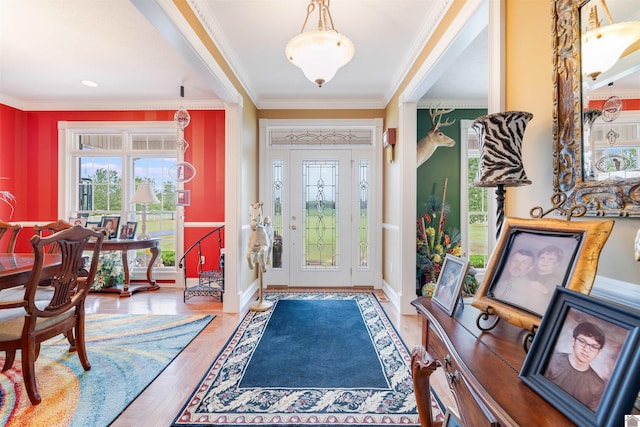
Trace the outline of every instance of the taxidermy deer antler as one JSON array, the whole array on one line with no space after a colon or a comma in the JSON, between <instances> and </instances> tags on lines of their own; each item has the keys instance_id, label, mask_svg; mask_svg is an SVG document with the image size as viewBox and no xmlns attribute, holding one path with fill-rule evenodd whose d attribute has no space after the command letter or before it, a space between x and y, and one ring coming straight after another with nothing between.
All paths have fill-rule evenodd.
<instances>
[{"instance_id":1,"label":"taxidermy deer antler","mask_svg":"<svg viewBox=\"0 0 640 427\"><path fill-rule=\"evenodd\" d=\"M441 121L443 115L450 113L454 109L430 109L430 112L432 128L428 131L426 135L417 142L417 168L421 165L433 154L437 147L442 146L451 147L455 145L455 141L442 133L440 129L453 124L456 120L446 120L443 124Z\"/></svg>"}]
</instances>

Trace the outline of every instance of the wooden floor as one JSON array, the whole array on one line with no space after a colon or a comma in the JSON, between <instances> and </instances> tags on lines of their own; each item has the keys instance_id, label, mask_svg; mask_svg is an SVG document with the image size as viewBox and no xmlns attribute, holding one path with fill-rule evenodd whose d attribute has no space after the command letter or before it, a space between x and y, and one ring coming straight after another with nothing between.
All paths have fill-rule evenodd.
<instances>
[{"instance_id":1,"label":"wooden floor","mask_svg":"<svg viewBox=\"0 0 640 427\"><path fill-rule=\"evenodd\" d=\"M87 313L126 314L216 314L215 318L139 397L114 421L113 426L169 426L198 383L236 328L245 313L230 314L222 312L222 304L207 297L193 297L184 304L182 289L164 287L157 291L138 293L128 298L120 298L114 295L104 294L91 294L87 300ZM399 315L389 302L381 302L383 307L409 349L421 342L421 322L417 315ZM447 406L454 406L442 369L437 369L432 385ZM317 291L323 290L336 291L335 288L323 289L313 288Z\"/></svg>"}]
</instances>

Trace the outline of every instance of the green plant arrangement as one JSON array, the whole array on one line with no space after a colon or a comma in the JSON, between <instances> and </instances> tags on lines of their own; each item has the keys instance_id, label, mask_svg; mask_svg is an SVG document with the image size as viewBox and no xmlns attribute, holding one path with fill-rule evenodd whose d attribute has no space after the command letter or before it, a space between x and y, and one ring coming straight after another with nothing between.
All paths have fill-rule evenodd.
<instances>
[{"instance_id":1,"label":"green plant arrangement","mask_svg":"<svg viewBox=\"0 0 640 427\"><path fill-rule=\"evenodd\" d=\"M428 289L433 289L438 279L446 254L462 257L466 254L461 246L461 238L460 231L454 228L450 229L445 228L446 216L450 208L445 199L447 180L445 180L442 199L438 199L435 195L430 195L425 204L425 213L417 217L416 254L416 280L428 287L427 291L423 292L423 296L428 296ZM478 286L475 276L475 269L470 267L464 286L465 294L473 294Z\"/></svg>"},{"instance_id":2,"label":"green plant arrangement","mask_svg":"<svg viewBox=\"0 0 640 427\"><path fill-rule=\"evenodd\" d=\"M100 252L98 269L92 287L92 289L98 290L102 288L111 287L124 282L124 270L122 266L122 261L119 252L115 251Z\"/></svg>"}]
</instances>

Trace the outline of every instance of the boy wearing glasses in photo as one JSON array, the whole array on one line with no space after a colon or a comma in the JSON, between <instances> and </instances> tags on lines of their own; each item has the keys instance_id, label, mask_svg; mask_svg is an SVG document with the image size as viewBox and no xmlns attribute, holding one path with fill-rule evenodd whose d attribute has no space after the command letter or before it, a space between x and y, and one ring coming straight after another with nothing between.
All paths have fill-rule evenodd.
<instances>
[{"instance_id":1,"label":"boy wearing glasses in photo","mask_svg":"<svg viewBox=\"0 0 640 427\"><path fill-rule=\"evenodd\" d=\"M605 382L590 365L600 353L605 344L605 337L603 331L593 323L584 322L577 325L573 332L571 353L561 353L557 352L553 354L546 369L545 376L574 397L595 413L605 387Z\"/></svg>"}]
</instances>

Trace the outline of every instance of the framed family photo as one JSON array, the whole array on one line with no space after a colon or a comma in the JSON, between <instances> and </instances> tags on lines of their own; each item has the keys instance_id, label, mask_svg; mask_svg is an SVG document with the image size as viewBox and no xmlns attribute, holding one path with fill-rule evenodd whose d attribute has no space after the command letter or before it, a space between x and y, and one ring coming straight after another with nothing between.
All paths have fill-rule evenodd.
<instances>
[{"instance_id":1,"label":"framed family photo","mask_svg":"<svg viewBox=\"0 0 640 427\"><path fill-rule=\"evenodd\" d=\"M473 298L472 305L488 313L527 330L532 330L537 327L546 311L556 286L570 289L589 295L595 277L600 253L610 234L614 222L610 220L586 221L570 221L555 219L532 219L506 218L501 234L486 270L485 279Z\"/></svg>"},{"instance_id":2,"label":"framed family photo","mask_svg":"<svg viewBox=\"0 0 640 427\"><path fill-rule=\"evenodd\" d=\"M79 225L83 227L86 227L87 222L87 218L81 217L70 217L68 220L68 221L72 226Z\"/></svg>"},{"instance_id":3,"label":"framed family photo","mask_svg":"<svg viewBox=\"0 0 640 427\"><path fill-rule=\"evenodd\" d=\"M190 190L177 190L176 193L176 206L190 206Z\"/></svg>"},{"instance_id":4,"label":"framed family photo","mask_svg":"<svg viewBox=\"0 0 640 427\"><path fill-rule=\"evenodd\" d=\"M118 235L119 226L120 220L120 216L103 216L101 219L100 226L104 231L107 239L117 239Z\"/></svg>"},{"instance_id":5,"label":"framed family photo","mask_svg":"<svg viewBox=\"0 0 640 427\"><path fill-rule=\"evenodd\" d=\"M450 254L446 254L432 299L435 302L451 316L453 315L462 287L463 282L466 277L468 265L468 261Z\"/></svg>"},{"instance_id":6,"label":"framed family photo","mask_svg":"<svg viewBox=\"0 0 640 427\"><path fill-rule=\"evenodd\" d=\"M134 239L137 227L137 222L132 222L130 221L123 225L121 228L119 239Z\"/></svg>"},{"instance_id":7,"label":"framed family photo","mask_svg":"<svg viewBox=\"0 0 640 427\"><path fill-rule=\"evenodd\" d=\"M519 375L525 383L563 413L577 425L612 426L622 425L625 413L630 415L640 388L640 312L632 308L600 298L596 298L563 288L557 288L530 348Z\"/></svg>"}]
</instances>

